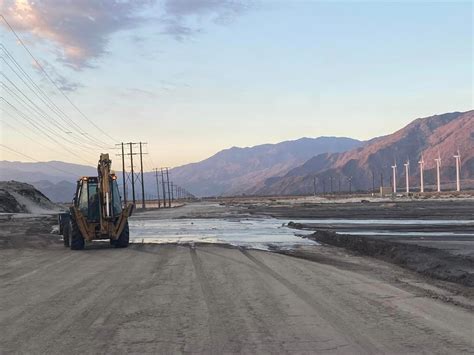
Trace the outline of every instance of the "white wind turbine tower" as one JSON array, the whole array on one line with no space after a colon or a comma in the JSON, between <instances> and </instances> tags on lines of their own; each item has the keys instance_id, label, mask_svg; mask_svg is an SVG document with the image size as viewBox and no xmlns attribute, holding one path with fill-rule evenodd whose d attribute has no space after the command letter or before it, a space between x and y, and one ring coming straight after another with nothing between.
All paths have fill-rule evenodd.
<instances>
[{"instance_id":1,"label":"white wind turbine tower","mask_svg":"<svg viewBox=\"0 0 474 355\"><path fill-rule=\"evenodd\" d=\"M397 189L396 174L397 164L396 166L396 161L394 161L394 165L392 166L393 174L393 193L395 194L397 193Z\"/></svg>"},{"instance_id":2,"label":"white wind turbine tower","mask_svg":"<svg viewBox=\"0 0 474 355\"><path fill-rule=\"evenodd\" d=\"M424 158L422 153L421 158L421 159L418 163L420 167L420 192L423 193L424 193Z\"/></svg>"},{"instance_id":3,"label":"white wind turbine tower","mask_svg":"<svg viewBox=\"0 0 474 355\"><path fill-rule=\"evenodd\" d=\"M405 167L406 183L406 191L407 195L408 195L410 191L409 186L409 171L410 163L408 159L407 161L404 165Z\"/></svg>"},{"instance_id":4,"label":"white wind turbine tower","mask_svg":"<svg viewBox=\"0 0 474 355\"><path fill-rule=\"evenodd\" d=\"M461 156L459 150L458 148L457 155L453 155L456 160L456 189L459 193L461 189L460 184L460 178L461 160Z\"/></svg>"},{"instance_id":5,"label":"white wind turbine tower","mask_svg":"<svg viewBox=\"0 0 474 355\"><path fill-rule=\"evenodd\" d=\"M440 174L441 159L439 151L438 152L438 158L435 158L437 169L437 192L441 192Z\"/></svg>"}]
</instances>

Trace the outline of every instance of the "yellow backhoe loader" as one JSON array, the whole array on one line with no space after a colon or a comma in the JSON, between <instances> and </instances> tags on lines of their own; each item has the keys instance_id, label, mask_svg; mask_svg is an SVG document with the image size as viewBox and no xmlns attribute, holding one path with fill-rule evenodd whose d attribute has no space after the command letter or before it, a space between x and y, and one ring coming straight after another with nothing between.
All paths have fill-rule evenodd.
<instances>
[{"instance_id":1,"label":"yellow backhoe loader","mask_svg":"<svg viewBox=\"0 0 474 355\"><path fill-rule=\"evenodd\" d=\"M129 243L129 234L128 217L132 214L134 207L133 203L123 207L115 174L111 169L111 161L108 154L101 154L98 166L98 176L80 178L77 182L76 192L73 201L72 205L67 213L61 213L59 216L59 233L63 235L64 245L73 250L79 250L84 249L85 241L109 239L111 245L121 248L127 247Z\"/></svg>"}]
</instances>

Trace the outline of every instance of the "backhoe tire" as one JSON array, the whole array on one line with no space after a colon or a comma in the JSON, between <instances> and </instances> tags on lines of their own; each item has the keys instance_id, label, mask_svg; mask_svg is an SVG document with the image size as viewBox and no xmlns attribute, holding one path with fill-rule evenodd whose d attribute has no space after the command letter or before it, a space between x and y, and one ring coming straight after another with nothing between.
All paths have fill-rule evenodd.
<instances>
[{"instance_id":1,"label":"backhoe tire","mask_svg":"<svg viewBox=\"0 0 474 355\"><path fill-rule=\"evenodd\" d=\"M68 228L69 236L69 246L71 250L80 250L84 249L85 242L77 224L73 218L71 218L70 221Z\"/></svg>"},{"instance_id":2,"label":"backhoe tire","mask_svg":"<svg viewBox=\"0 0 474 355\"><path fill-rule=\"evenodd\" d=\"M117 248L124 248L128 247L129 243L129 229L128 220L125 224L124 228L118 239L110 243L113 245Z\"/></svg>"},{"instance_id":3,"label":"backhoe tire","mask_svg":"<svg viewBox=\"0 0 474 355\"><path fill-rule=\"evenodd\" d=\"M69 234L69 223L63 226L63 242L65 247L70 247Z\"/></svg>"}]
</instances>

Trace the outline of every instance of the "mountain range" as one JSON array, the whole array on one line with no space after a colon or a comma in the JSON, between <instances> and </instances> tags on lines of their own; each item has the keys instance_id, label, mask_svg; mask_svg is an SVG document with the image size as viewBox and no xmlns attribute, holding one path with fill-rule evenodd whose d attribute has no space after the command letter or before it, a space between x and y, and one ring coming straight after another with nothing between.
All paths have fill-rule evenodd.
<instances>
[{"instance_id":1,"label":"mountain range","mask_svg":"<svg viewBox=\"0 0 474 355\"><path fill-rule=\"evenodd\" d=\"M234 147L223 150L203 161L178 167L171 170L173 180L179 185L184 186L195 195L202 196L234 195L244 193L252 193L258 185L262 183L268 178L285 174L290 170L302 164L313 156L327 152L334 153L346 151L361 146L362 142L353 139L341 137L321 137L317 138L305 138L273 144L266 144L243 148Z\"/></svg>"},{"instance_id":2,"label":"mountain range","mask_svg":"<svg viewBox=\"0 0 474 355\"><path fill-rule=\"evenodd\" d=\"M404 163L410 161L410 184L415 187L419 182L419 162L422 156L425 163L425 177L428 188L435 183L435 158L440 155L442 162L442 179L445 187L451 187L455 177L455 161L453 156L459 148L462 158L461 172L464 186L474 185L474 111L449 113L416 119L407 126L392 134L362 142L351 138L334 137L305 138L273 144L266 144L243 148L234 147L223 150L204 160L171 169L171 180L197 196L309 194L316 192L330 191L332 181L333 191L342 190L366 190L391 185L392 165L397 164L397 185L404 186ZM88 166L55 161L44 163L32 163L0 161L0 180L15 180L30 183L52 200L58 202L70 201L74 192L76 179L81 176L94 176L97 168ZM144 176L146 195L156 195L156 181L154 173L148 171ZM120 181L121 171L116 171Z\"/></svg>"},{"instance_id":3,"label":"mountain range","mask_svg":"<svg viewBox=\"0 0 474 355\"><path fill-rule=\"evenodd\" d=\"M367 141L363 146L343 153L328 153L317 155L298 167L291 170L284 175L267 179L262 187L254 192L259 195L286 194L307 194L315 192L330 191L331 179L333 183L333 191L337 191L341 180L341 190L346 191L350 188L354 190L367 190L376 189L380 186L391 186L392 166L397 165L397 186L405 186L405 164L410 161L410 186L419 186L419 162L423 157L425 172L425 184L434 186L436 179L435 160L439 155L442 161L441 178L444 185L453 184L455 179L455 161L454 156L459 149L462 159L461 177L470 185L474 176L474 110L463 113L457 112L416 119L407 126L392 134Z\"/></svg>"}]
</instances>

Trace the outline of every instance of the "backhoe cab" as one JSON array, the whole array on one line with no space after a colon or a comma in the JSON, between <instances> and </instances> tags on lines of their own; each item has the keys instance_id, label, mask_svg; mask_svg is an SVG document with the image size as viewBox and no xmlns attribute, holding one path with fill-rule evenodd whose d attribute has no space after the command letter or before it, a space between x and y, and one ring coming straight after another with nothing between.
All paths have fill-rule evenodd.
<instances>
[{"instance_id":1,"label":"backhoe cab","mask_svg":"<svg viewBox=\"0 0 474 355\"><path fill-rule=\"evenodd\" d=\"M129 242L129 233L128 218L132 213L134 205L130 204L123 208L116 179L115 173L111 171L111 161L108 154L101 154L98 166L98 177L82 177L77 182L76 192L73 200L73 204L67 213L61 213L59 216L59 231L63 236L65 246L75 250L83 249L86 241L109 239L112 246L124 248L128 246Z\"/></svg>"}]
</instances>

